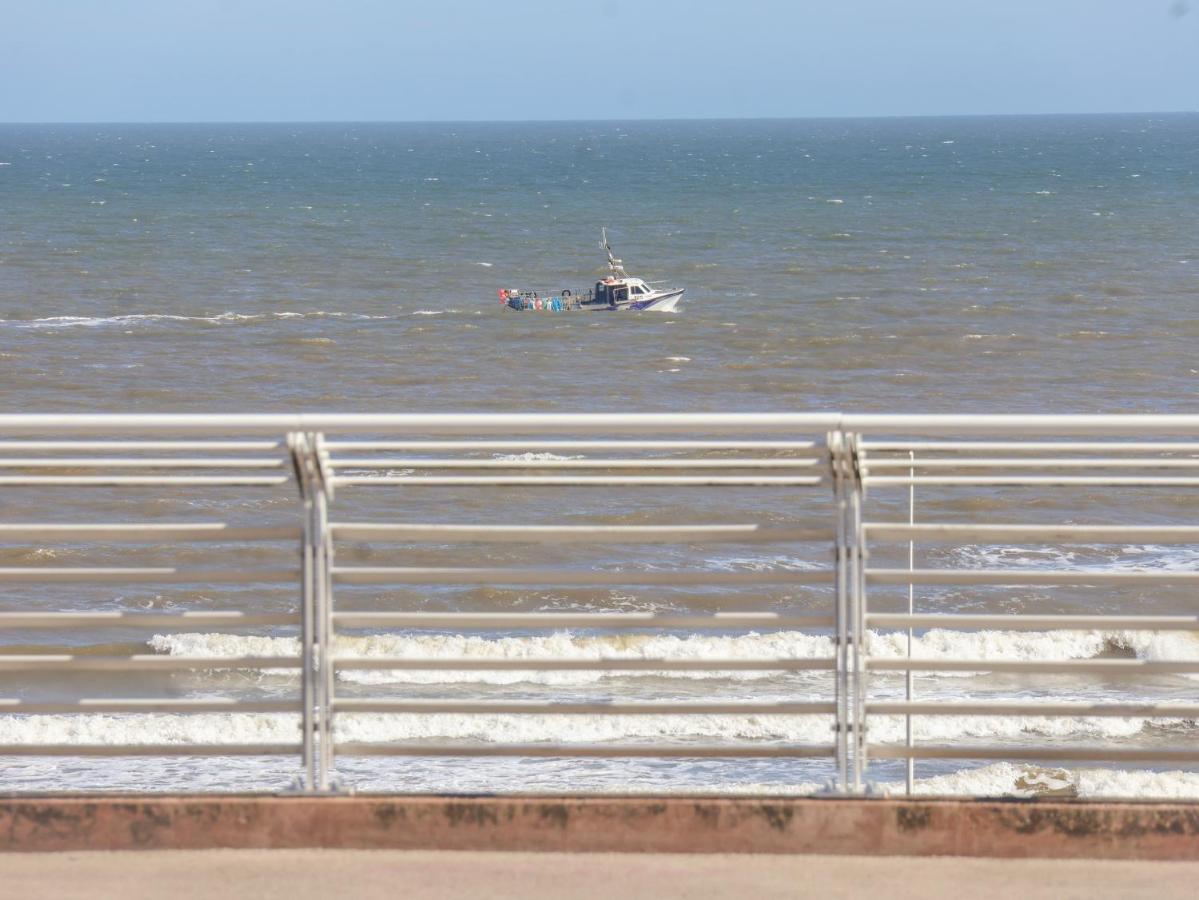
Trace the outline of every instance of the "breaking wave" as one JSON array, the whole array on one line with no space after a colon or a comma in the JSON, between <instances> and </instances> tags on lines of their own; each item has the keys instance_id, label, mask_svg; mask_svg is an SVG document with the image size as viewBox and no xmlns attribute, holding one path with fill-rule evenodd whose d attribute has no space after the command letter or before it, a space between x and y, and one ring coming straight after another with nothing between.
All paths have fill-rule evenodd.
<instances>
[{"instance_id":1,"label":"breaking wave","mask_svg":"<svg viewBox=\"0 0 1199 900\"><path fill-rule=\"evenodd\" d=\"M127 314L108 316L54 316L25 320L12 320L0 319L0 325L23 329L35 329L115 326L159 322L189 322L215 324L300 318L344 318L369 320L390 318L388 316L324 311L305 312L284 311L258 314L248 314L228 312L206 316L193 316L159 313Z\"/></svg>"},{"instance_id":2,"label":"breaking wave","mask_svg":"<svg viewBox=\"0 0 1199 900\"><path fill-rule=\"evenodd\" d=\"M547 635L490 637L454 634L387 634L338 637L336 653L350 658L491 659L499 661L557 659L815 659L833 656L832 637L789 631L732 635L574 634L566 631ZM935 629L914 638L912 656L990 660L1053 660L1086 659L1119 652L1148 660L1199 660L1199 637L1186 633L1071 631L1045 632L984 631L966 632ZM605 679L630 677L630 672L433 671L349 671L337 673L342 681L374 684L475 682L497 684L524 682L546 684L586 684ZM300 649L296 638L235 635L222 633L184 633L153 636L148 643L155 651L175 656L297 655ZM899 659L907 655L906 635L899 632L870 632L867 637L868 653L880 659ZM672 678L744 680L775 679L775 672L650 672L638 674Z\"/></svg>"},{"instance_id":3,"label":"breaking wave","mask_svg":"<svg viewBox=\"0 0 1199 900\"><path fill-rule=\"evenodd\" d=\"M336 720L336 733L340 741L380 743L438 741L510 744L535 743L620 743L655 742L824 744L832 741L832 715L663 714L659 715L575 714L341 713ZM104 745L121 744L215 744L286 743L298 740L299 714L49 714L0 716L0 743ZM1028 738L1101 741L1131 739L1149 727L1194 731L1194 720L1118 719L1098 717L945 716L915 719L913 732L917 741L947 742L975 739L996 740ZM905 739L905 723L901 716L871 717L871 737L877 743L899 743Z\"/></svg>"}]
</instances>

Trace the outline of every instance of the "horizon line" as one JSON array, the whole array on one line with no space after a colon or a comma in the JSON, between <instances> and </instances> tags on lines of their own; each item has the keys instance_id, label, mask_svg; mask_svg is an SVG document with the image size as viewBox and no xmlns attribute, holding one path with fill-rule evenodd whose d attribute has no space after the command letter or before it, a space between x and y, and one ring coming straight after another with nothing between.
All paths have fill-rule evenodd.
<instances>
[{"instance_id":1,"label":"horizon line","mask_svg":"<svg viewBox=\"0 0 1199 900\"><path fill-rule=\"evenodd\" d=\"M110 126L149 125L370 125L563 124L646 122L757 122L940 119L1018 118L1198 115L1198 108L1181 110L1079 112L1034 112L897 114L862 115L757 116L663 117L639 116L620 118L600 117L596 118L524 119L513 118L483 119L468 118L450 119L209 119L89 120L1 120L0 126L79 125Z\"/></svg>"}]
</instances>

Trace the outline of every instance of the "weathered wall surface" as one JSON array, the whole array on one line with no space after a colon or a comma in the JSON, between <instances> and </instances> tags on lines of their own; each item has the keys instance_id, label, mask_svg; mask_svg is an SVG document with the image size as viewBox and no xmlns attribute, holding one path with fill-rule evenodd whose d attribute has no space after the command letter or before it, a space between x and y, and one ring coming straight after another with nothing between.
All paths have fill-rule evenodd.
<instances>
[{"instance_id":1,"label":"weathered wall surface","mask_svg":"<svg viewBox=\"0 0 1199 900\"><path fill-rule=\"evenodd\" d=\"M0 851L43 851L101 849L324 848L667 852L729 852L1153 859L1199 860L1199 804L952 800L745 798L384 797L148 796L0 797Z\"/></svg>"}]
</instances>

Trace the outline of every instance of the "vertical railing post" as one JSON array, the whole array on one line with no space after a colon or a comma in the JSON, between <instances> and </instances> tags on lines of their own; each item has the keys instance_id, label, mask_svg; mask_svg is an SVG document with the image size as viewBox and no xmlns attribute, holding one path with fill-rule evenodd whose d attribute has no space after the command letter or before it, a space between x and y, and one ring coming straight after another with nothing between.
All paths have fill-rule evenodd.
<instances>
[{"instance_id":1,"label":"vertical railing post","mask_svg":"<svg viewBox=\"0 0 1199 900\"><path fill-rule=\"evenodd\" d=\"M836 732L835 749L838 773L838 790L855 792L858 788L855 718L857 714L855 702L857 687L855 676L856 645L855 600L858 593L858 567L856 557L855 499L857 478L847 435L843 431L829 432L828 440L833 476L836 525L836 584L835 601L836 607L835 684Z\"/></svg>"},{"instance_id":2,"label":"vertical railing post","mask_svg":"<svg viewBox=\"0 0 1199 900\"><path fill-rule=\"evenodd\" d=\"M323 435L313 434L310 438L318 484L315 495L314 522L314 549L316 553L316 614L320 680L318 684L319 713L318 724L318 784L321 791L329 791L332 786L331 772L334 760L332 725L334 690L334 647L332 573L333 561L332 535L328 525L328 506L333 494L333 487L327 465L327 455L323 445Z\"/></svg>"},{"instance_id":3,"label":"vertical railing post","mask_svg":"<svg viewBox=\"0 0 1199 900\"><path fill-rule=\"evenodd\" d=\"M847 526L849 541L848 565L849 569L847 614L849 637L847 648L848 679L851 687L850 709L852 714L849 733L852 763L850 788L855 794L863 791L866 766L866 737L867 725L865 711L866 681L866 596L865 571L866 549L863 525L863 494L858 439L856 434L845 434L843 438L846 469L846 490L848 495Z\"/></svg>"},{"instance_id":4,"label":"vertical railing post","mask_svg":"<svg viewBox=\"0 0 1199 900\"><path fill-rule=\"evenodd\" d=\"M330 729L330 704L332 695L331 544L328 526L328 503L330 486L320 455L320 435L308 433L293 433L288 436L288 444L300 489L303 503L302 554L302 617L301 640L302 674L301 694L302 710L304 785L305 791L328 791L331 786L330 774L332 753Z\"/></svg>"},{"instance_id":5,"label":"vertical railing post","mask_svg":"<svg viewBox=\"0 0 1199 900\"><path fill-rule=\"evenodd\" d=\"M906 759L905 792L909 797L913 794L915 779L915 758L910 754L914 746L914 736L912 715L909 711L905 719L905 743L909 753ZM915 453L909 450L909 456L912 466L909 470L911 481L909 485L909 526L915 525ZM914 698L914 671L909 667L905 673L905 700L910 704ZM909 573L915 572L915 541L913 536L909 541L908 555ZM906 654L909 664L912 657L913 641L913 629L909 623L906 636ZM908 616L914 615L914 581L908 583Z\"/></svg>"},{"instance_id":6,"label":"vertical railing post","mask_svg":"<svg viewBox=\"0 0 1199 900\"><path fill-rule=\"evenodd\" d=\"M291 432L286 439L301 497L302 526L301 531L301 620L300 653L302 665L301 674L302 788L306 793L315 790L318 782L316 759L316 685L317 669L315 635L315 557L313 539L313 507L312 474L309 469L309 457L304 434Z\"/></svg>"}]
</instances>

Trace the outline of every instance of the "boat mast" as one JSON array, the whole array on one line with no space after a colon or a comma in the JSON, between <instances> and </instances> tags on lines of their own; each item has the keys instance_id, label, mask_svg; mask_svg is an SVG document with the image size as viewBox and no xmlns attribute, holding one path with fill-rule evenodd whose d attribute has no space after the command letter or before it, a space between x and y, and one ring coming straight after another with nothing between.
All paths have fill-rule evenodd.
<instances>
[{"instance_id":1,"label":"boat mast","mask_svg":"<svg viewBox=\"0 0 1199 900\"><path fill-rule=\"evenodd\" d=\"M611 272L615 277L622 278L628 277L624 269L621 260L615 257L607 239L605 227L601 227L601 238L600 247L606 250L608 259L608 266Z\"/></svg>"}]
</instances>

